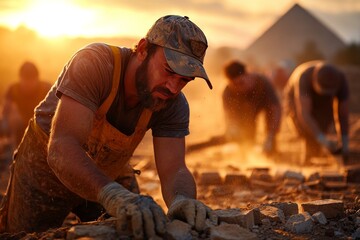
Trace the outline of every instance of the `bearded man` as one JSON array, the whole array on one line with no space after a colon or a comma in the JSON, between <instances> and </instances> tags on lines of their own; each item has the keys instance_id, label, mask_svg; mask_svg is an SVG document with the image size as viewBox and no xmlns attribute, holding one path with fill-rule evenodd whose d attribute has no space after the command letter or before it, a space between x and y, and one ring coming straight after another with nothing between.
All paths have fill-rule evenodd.
<instances>
[{"instance_id":1,"label":"bearded man","mask_svg":"<svg viewBox=\"0 0 360 240\"><path fill-rule=\"evenodd\" d=\"M169 210L167 214L170 219L179 219L187 222L199 231L204 227L206 218L217 220L210 208L196 199L196 185L193 177L185 163L185 136L189 134L189 106L181 90L196 77L204 78L211 89L211 84L203 66L203 62L207 46L207 40L202 30L186 17L170 15L159 18L134 49L111 46L100 43L91 44L77 52L67 64L47 96L37 108L14 158L14 162L8 191L2 202L0 214L0 227L3 232L41 231L60 226L69 212L73 212L83 221L95 220L105 211L116 218L123 223L118 230L131 229L134 239L147 239L162 236L168 219L163 210L151 197L139 194L134 171L129 164L130 158L147 130L152 129L154 154L164 200Z\"/></svg>"}]
</instances>

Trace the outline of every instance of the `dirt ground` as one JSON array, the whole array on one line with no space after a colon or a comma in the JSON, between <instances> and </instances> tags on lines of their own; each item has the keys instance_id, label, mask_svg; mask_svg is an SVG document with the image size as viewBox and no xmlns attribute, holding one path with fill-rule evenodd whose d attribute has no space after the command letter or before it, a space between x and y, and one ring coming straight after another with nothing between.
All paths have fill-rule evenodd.
<instances>
[{"instance_id":1,"label":"dirt ground","mask_svg":"<svg viewBox=\"0 0 360 240\"><path fill-rule=\"evenodd\" d=\"M327 155L321 158L314 158L311 165L303 165L303 143L285 129L279 137L279 153L271 158L267 158L261 154L259 146L251 147L242 147L233 143L225 144L187 153L186 158L187 164L194 175L198 186L198 198L213 209L253 209L263 205L281 202L294 202L298 204L315 200L326 199L334 199L344 201L344 214L341 218L329 219L326 225L316 224L311 233L297 234L287 231L284 227L284 223L274 222L262 222L249 230L257 235L257 239L356 239L353 234L359 226L360 212L360 182L350 183L340 186L327 187L321 184L313 185L313 179L318 180L318 176L327 175L347 177L347 169L360 163L360 114L352 114L350 120L350 147L351 153L349 162L345 165L340 156ZM150 194L166 211L166 206L161 196L160 184L158 179L152 154L151 138L147 135L135 153L132 162L135 169L141 170L141 174L138 179L142 194ZM0 235L0 239L66 239L66 234L70 227L79 223L70 215L62 228L50 230L44 233L28 234L21 233L13 235L6 234ZM303 181L284 181L284 174L290 171L304 177ZM226 178L232 175L243 176L238 184L226 184ZM265 173L265 181L252 181L255 170ZM219 176L216 181L206 180L206 176ZM196 143L199 139L196 139L188 144Z\"/></svg>"}]
</instances>

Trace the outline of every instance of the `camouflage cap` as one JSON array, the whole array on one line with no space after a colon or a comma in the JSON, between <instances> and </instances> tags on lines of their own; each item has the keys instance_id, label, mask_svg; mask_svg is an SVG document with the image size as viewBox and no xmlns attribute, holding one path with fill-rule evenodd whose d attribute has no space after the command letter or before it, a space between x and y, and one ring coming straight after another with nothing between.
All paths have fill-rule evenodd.
<instances>
[{"instance_id":1,"label":"camouflage cap","mask_svg":"<svg viewBox=\"0 0 360 240\"><path fill-rule=\"evenodd\" d=\"M164 48L164 53L168 64L174 72L180 75L188 77L200 77L205 79L210 89L212 89L212 85L203 66L204 57L207 47L207 40L204 34L200 28L190 21L188 17L184 17L175 15L169 15L159 18L149 30L146 36L147 40L152 43L160 46Z\"/></svg>"}]
</instances>

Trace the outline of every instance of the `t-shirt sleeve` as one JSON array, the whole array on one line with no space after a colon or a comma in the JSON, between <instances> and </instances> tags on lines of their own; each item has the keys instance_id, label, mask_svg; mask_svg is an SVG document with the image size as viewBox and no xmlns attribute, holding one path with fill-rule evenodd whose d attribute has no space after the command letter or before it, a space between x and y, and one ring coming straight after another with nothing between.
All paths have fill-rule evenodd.
<instances>
[{"instance_id":1,"label":"t-shirt sleeve","mask_svg":"<svg viewBox=\"0 0 360 240\"><path fill-rule=\"evenodd\" d=\"M180 93L176 99L170 103L168 107L158 112L155 112L153 117L150 123L152 131L152 135L155 137L184 137L189 134L189 117L190 113L188 103L183 93Z\"/></svg>"},{"instance_id":2,"label":"t-shirt sleeve","mask_svg":"<svg viewBox=\"0 0 360 240\"><path fill-rule=\"evenodd\" d=\"M63 94L72 98L95 112L108 95L111 89L113 68L112 63L112 53L104 46L94 44L86 47L77 52L65 68L60 82L57 89L56 95L60 98Z\"/></svg>"}]
</instances>

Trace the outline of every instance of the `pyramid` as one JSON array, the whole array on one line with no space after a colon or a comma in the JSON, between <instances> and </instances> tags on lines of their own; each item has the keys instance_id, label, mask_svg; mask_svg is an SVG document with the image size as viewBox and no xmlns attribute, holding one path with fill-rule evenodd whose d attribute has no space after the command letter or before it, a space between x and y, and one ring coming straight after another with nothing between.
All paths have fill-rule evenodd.
<instances>
[{"instance_id":1,"label":"pyramid","mask_svg":"<svg viewBox=\"0 0 360 240\"><path fill-rule=\"evenodd\" d=\"M261 65L272 64L285 60L295 62L295 56L304 50L305 45L310 42L316 43L316 48L320 51L326 60L331 60L335 53L340 49L345 48L345 43L332 31L319 20L298 4L296 4L291 8L245 50L245 56Z\"/></svg>"}]
</instances>

